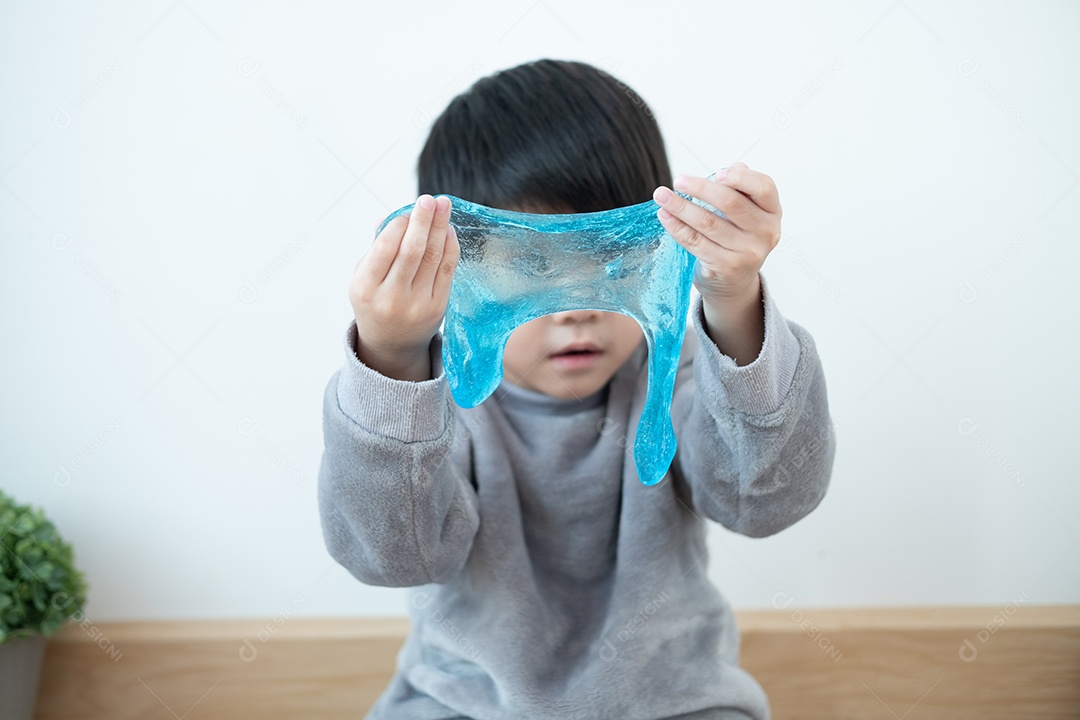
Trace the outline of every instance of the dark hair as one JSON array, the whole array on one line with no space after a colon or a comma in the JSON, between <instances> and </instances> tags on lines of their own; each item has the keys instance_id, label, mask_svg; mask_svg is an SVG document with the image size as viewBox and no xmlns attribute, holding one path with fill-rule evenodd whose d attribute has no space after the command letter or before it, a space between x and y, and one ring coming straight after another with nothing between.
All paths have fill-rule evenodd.
<instances>
[{"instance_id":1,"label":"dark hair","mask_svg":"<svg viewBox=\"0 0 1080 720\"><path fill-rule=\"evenodd\" d=\"M537 212L592 212L648 201L657 185L671 185L671 173L659 127L647 105L633 90L607 73L585 63L544 59L509 68L479 80L467 91L455 97L435 121L418 161L418 193L447 194L492 207Z\"/></svg>"}]
</instances>

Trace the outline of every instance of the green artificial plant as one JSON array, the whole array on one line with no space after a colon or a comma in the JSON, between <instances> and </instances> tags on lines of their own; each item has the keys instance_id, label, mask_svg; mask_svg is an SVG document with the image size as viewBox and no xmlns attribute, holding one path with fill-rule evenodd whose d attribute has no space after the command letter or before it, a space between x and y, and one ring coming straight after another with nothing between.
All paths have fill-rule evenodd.
<instances>
[{"instance_id":1,"label":"green artificial plant","mask_svg":"<svg viewBox=\"0 0 1080 720\"><path fill-rule=\"evenodd\" d=\"M86 586L84 575L74 567L72 547L61 538L53 524L45 518L43 512L28 505L19 505L10 497L0 491L0 644L16 638L41 634L47 637L58 631L67 618L81 613L85 600Z\"/></svg>"}]
</instances>

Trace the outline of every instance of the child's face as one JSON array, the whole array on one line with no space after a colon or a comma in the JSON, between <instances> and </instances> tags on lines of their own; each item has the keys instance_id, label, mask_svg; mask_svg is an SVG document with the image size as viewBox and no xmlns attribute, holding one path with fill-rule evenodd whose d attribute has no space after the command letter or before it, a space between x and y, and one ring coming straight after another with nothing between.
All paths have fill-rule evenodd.
<instances>
[{"instance_id":1,"label":"child's face","mask_svg":"<svg viewBox=\"0 0 1080 720\"><path fill-rule=\"evenodd\" d=\"M637 321L620 313L591 310L577 310L556 313L529 321L513 331L505 346L503 365L505 379L520 387L563 399L579 399L600 390L629 357L644 338Z\"/></svg>"}]
</instances>

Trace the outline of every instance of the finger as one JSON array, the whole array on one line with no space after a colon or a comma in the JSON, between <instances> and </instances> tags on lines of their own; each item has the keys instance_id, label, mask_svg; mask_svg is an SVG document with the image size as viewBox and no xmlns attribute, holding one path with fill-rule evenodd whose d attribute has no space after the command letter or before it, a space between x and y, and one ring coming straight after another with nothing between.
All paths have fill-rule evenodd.
<instances>
[{"instance_id":1,"label":"finger","mask_svg":"<svg viewBox=\"0 0 1080 720\"><path fill-rule=\"evenodd\" d=\"M770 176L753 170L740 161L725 169L722 177L717 172L717 182L742 192L766 212L774 214L780 214L781 210L777 187Z\"/></svg>"},{"instance_id":2,"label":"finger","mask_svg":"<svg viewBox=\"0 0 1080 720\"><path fill-rule=\"evenodd\" d=\"M426 290L430 295L433 282L441 262L450 215L450 199L444 195L435 199L436 205L434 212L432 224L428 234L426 249L413 280L413 288L419 291Z\"/></svg>"},{"instance_id":3,"label":"finger","mask_svg":"<svg viewBox=\"0 0 1080 720\"><path fill-rule=\"evenodd\" d=\"M442 258L432 286L432 297L445 306L448 301L453 279L460 257L460 249L455 228L450 226L446 234L442 254Z\"/></svg>"},{"instance_id":4,"label":"finger","mask_svg":"<svg viewBox=\"0 0 1080 720\"><path fill-rule=\"evenodd\" d=\"M402 215L390 221L379 234L357 264L353 274L360 273L370 286L380 285L386 277L397 253L404 233L408 224L408 216Z\"/></svg>"},{"instance_id":5,"label":"finger","mask_svg":"<svg viewBox=\"0 0 1080 720\"><path fill-rule=\"evenodd\" d=\"M701 282L711 285L716 277L726 286L736 279L760 267L764 259L753 252L735 252L715 243L710 242L694 229L661 208L658 212L661 221L674 240L697 258L694 283L701 292L705 286Z\"/></svg>"},{"instance_id":6,"label":"finger","mask_svg":"<svg viewBox=\"0 0 1080 720\"><path fill-rule=\"evenodd\" d=\"M430 195L424 194L418 198L409 216L409 222L396 256L386 277L389 282L411 286L418 267L427 249L427 243L435 207L435 201Z\"/></svg>"},{"instance_id":7,"label":"finger","mask_svg":"<svg viewBox=\"0 0 1080 720\"><path fill-rule=\"evenodd\" d=\"M764 227L775 221L748 197L735 188L704 178L679 174L674 180L673 184L675 189L688 194L717 208L726 216L728 221L740 229L750 232ZM690 222L690 217L684 219Z\"/></svg>"},{"instance_id":8,"label":"finger","mask_svg":"<svg viewBox=\"0 0 1080 720\"><path fill-rule=\"evenodd\" d=\"M706 243L713 244L733 251L737 249L739 229L732 223L713 212L701 207L662 186L654 190L654 199L668 215L676 218L684 225L689 227L699 238L686 237L687 241L695 244ZM663 213L658 215L663 223L665 218Z\"/></svg>"},{"instance_id":9,"label":"finger","mask_svg":"<svg viewBox=\"0 0 1080 720\"><path fill-rule=\"evenodd\" d=\"M663 207L658 210L658 217L661 223L674 240L702 262L717 267L722 265L736 255L735 251L711 239L692 226Z\"/></svg>"}]
</instances>

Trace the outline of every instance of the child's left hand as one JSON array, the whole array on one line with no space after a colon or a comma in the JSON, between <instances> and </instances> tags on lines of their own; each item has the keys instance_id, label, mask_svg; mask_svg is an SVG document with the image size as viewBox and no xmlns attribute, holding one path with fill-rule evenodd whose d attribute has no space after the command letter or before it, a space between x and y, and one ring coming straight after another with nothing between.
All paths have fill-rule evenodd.
<instances>
[{"instance_id":1,"label":"child's left hand","mask_svg":"<svg viewBox=\"0 0 1080 720\"><path fill-rule=\"evenodd\" d=\"M779 242L781 211L777 188L770 176L751 170L745 163L737 162L727 168L722 178L719 171L714 180L693 176L677 175L673 184L677 190L706 202L724 212L725 219L691 202L662 186L655 190L653 197L660 206L658 217L669 234L698 259L694 283L705 302L725 305L759 297L758 273L768 255Z\"/></svg>"},{"instance_id":2,"label":"child's left hand","mask_svg":"<svg viewBox=\"0 0 1080 720\"><path fill-rule=\"evenodd\" d=\"M779 242L781 210L777 189L770 176L751 170L745 163L735 162L713 180L691 176L677 176L674 183L676 189L711 205L725 214L724 218L681 197L662 185L654 191L654 198L660 206L658 218L670 235L697 259L694 282L702 297L706 331L722 352L735 360L737 365L745 365L757 358L764 342L764 317L759 272L767 256Z\"/></svg>"}]
</instances>

